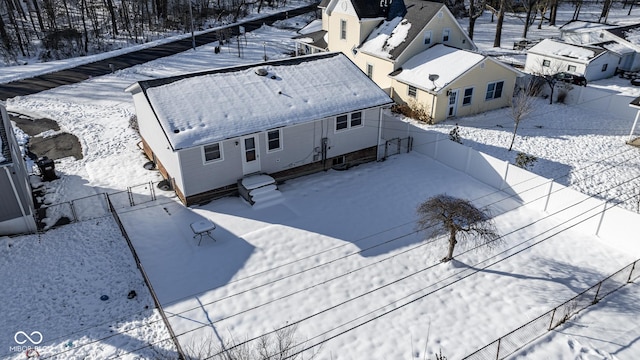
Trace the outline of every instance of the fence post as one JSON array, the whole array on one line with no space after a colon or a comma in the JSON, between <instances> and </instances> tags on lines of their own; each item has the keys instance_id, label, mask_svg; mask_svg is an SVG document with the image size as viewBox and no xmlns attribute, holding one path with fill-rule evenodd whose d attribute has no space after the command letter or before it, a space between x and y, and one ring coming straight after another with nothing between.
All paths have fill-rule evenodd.
<instances>
[{"instance_id":1,"label":"fence post","mask_svg":"<svg viewBox=\"0 0 640 360\"><path fill-rule=\"evenodd\" d=\"M598 298L597 300L599 293L602 283L602 281L598 283L598 287L596 291L596 293L592 302L592 304L596 304L598 302Z\"/></svg>"},{"instance_id":2,"label":"fence post","mask_svg":"<svg viewBox=\"0 0 640 360\"><path fill-rule=\"evenodd\" d=\"M435 146L433 157L436 161L438 157L439 142L440 140L440 133L436 133Z\"/></svg>"},{"instance_id":3,"label":"fence post","mask_svg":"<svg viewBox=\"0 0 640 360\"><path fill-rule=\"evenodd\" d=\"M151 197L152 201L155 201L156 199L155 192L153 184L153 181L151 181L149 182Z\"/></svg>"},{"instance_id":4,"label":"fence post","mask_svg":"<svg viewBox=\"0 0 640 360\"><path fill-rule=\"evenodd\" d=\"M548 330L551 331L553 328L553 322L554 318L557 308L554 308L552 312L551 319Z\"/></svg>"},{"instance_id":5,"label":"fence post","mask_svg":"<svg viewBox=\"0 0 640 360\"><path fill-rule=\"evenodd\" d=\"M496 360L500 359L499 358L500 350L501 341L501 338L498 339L496 354Z\"/></svg>"},{"instance_id":6,"label":"fence post","mask_svg":"<svg viewBox=\"0 0 640 360\"><path fill-rule=\"evenodd\" d=\"M595 233L596 236L599 236L599 232L605 215L605 213L607 210L607 204L608 200L605 200L604 205L603 203L603 208Z\"/></svg>"},{"instance_id":7,"label":"fence post","mask_svg":"<svg viewBox=\"0 0 640 360\"><path fill-rule=\"evenodd\" d=\"M510 163L507 161L505 161L506 166L505 169L502 180L502 183L499 189L502 190L506 187L508 174L509 173Z\"/></svg>"},{"instance_id":8,"label":"fence post","mask_svg":"<svg viewBox=\"0 0 640 360\"><path fill-rule=\"evenodd\" d=\"M627 283L630 283L631 282L631 278L635 269L635 264L636 266L637 261L633 263L632 266L628 279L627 278Z\"/></svg>"},{"instance_id":9,"label":"fence post","mask_svg":"<svg viewBox=\"0 0 640 360\"><path fill-rule=\"evenodd\" d=\"M554 183L553 180L550 180L549 183L549 189L547 193L545 204L543 210L545 213L547 210L548 206L552 192L553 187Z\"/></svg>"},{"instance_id":10,"label":"fence post","mask_svg":"<svg viewBox=\"0 0 640 360\"><path fill-rule=\"evenodd\" d=\"M78 220L74 205L74 201L73 200L70 203L69 202L71 210L73 218L74 216L73 222L77 222Z\"/></svg>"},{"instance_id":11,"label":"fence post","mask_svg":"<svg viewBox=\"0 0 640 360\"><path fill-rule=\"evenodd\" d=\"M133 195L132 197L131 187L127 187L127 191L130 204L131 208L132 207L134 206Z\"/></svg>"},{"instance_id":12,"label":"fence post","mask_svg":"<svg viewBox=\"0 0 640 360\"><path fill-rule=\"evenodd\" d=\"M401 148L401 144L402 140L399 136L397 139L398 139L397 146L397 153L400 154L402 153Z\"/></svg>"}]
</instances>

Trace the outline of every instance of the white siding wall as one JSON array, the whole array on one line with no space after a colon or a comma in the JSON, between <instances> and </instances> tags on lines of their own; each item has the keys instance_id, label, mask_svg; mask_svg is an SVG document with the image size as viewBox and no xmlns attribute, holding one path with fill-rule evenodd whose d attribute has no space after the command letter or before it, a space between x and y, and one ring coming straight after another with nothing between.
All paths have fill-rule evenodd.
<instances>
[{"instance_id":1,"label":"white siding wall","mask_svg":"<svg viewBox=\"0 0 640 360\"><path fill-rule=\"evenodd\" d=\"M174 178L178 187L184 190L184 184L182 178L177 154L172 149L155 115L151 109L147 100L143 92L133 94L133 97L137 115L139 129L141 136L151 148L170 176Z\"/></svg>"}]
</instances>

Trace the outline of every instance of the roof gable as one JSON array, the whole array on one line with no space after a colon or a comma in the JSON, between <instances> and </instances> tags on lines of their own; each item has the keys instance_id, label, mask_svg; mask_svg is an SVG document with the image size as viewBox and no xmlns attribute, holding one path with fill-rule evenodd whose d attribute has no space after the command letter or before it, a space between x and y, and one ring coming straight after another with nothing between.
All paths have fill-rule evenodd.
<instances>
[{"instance_id":1,"label":"roof gable","mask_svg":"<svg viewBox=\"0 0 640 360\"><path fill-rule=\"evenodd\" d=\"M462 50L450 47L441 44L437 44L432 47L416 55L403 64L402 70L391 76L398 81L412 85L431 92L438 92L487 58L483 55L466 50ZM437 75L437 80L430 80L431 75Z\"/></svg>"},{"instance_id":2,"label":"roof gable","mask_svg":"<svg viewBox=\"0 0 640 360\"><path fill-rule=\"evenodd\" d=\"M369 36L359 48L360 50L378 57L393 59L397 59L414 40L419 37L423 30L440 11L450 16L449 12L445 5L437 2L420 0L405 0L407 13L402 18L398 17L382 22Z\"/></svg>"},{"instance_id":3,"label":"roof gable","mask_svg":"<svg viewBox=\"0 0 640 360\"><path fill-rule=\"evenodd\" d=\"M176 150L202 145L275 128L308 122L356 110L389 104L392 99L344 55L340 53L323 54L216 70L207 72L141 82L137 83L145 94L172 146ZM260 76L255 72L261 68L269 73L265 76Z\"/></svg>"},{"instance_id":4,"label":"roof gable","mask_svg":"<svg viewBox=\"0 0 640 360\"><path fill-rule=\"evenodd\" d=\"M599 47L587 46L572 44L556 41L549 39L545 39L528 50L528 52L533 54L551 56L564 59L568 61L572 60L583 63L588 63L606 51L606 49Z\"/></svg>"}]
</instances>

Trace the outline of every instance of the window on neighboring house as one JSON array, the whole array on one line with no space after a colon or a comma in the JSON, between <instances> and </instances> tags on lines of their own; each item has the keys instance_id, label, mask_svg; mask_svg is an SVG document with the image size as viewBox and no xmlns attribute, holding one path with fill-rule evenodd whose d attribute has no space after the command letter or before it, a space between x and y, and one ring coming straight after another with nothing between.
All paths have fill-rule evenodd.
<instances>
[{"instance_id":1,"label":"window on neighboring house","mask_svg":"<svg viewBox=\"0 0 640 360\"><path fill-rule=\"evenodd\" d=\"M499 82L488 83L487 88L485 100L488 100L500 98L502 96L502 92L504 84L504 81L497 81Z\"/></svg>"},{"instance_id":2,"label":"window on neighboring house","mask_svg":"<svg viewBox=\"0 0 640 360\"><path fill-rule=\"evenodd\" d=\"M608 64L603 64L602 69L601 71L604 72L607 70L608 66Z\"/></svg>"},{"instance_id":3,"label":"window on neighboring house","mask_svg":"<svg viewBox=\"0 0 640 360\"><path fill-rule=\"evenodd\" d=\"M367 64L366 67L366 75L370 78L374 77L373 76L373 65L371 64Z\"/></svg>"},{"instance_id":4,"label":"window on neighboring house","mask_svg":"<svg viewBox=\"0 0 640 360\"><path fill-rule=\"evenodd\" d=\"M205 163L208 162L217 161L222 160L222 153L220 143L214 143L216 144L205 145L203 148Z\"/></svg>"},{"instance_id":5,"label":"window on neighboring house","mask_svg":"<svg viewBox=\"0 0 640 360\"><path fill-rule=\"evenodd\" d=\"M409 85L408 88L408 96L415 98L416 98L417 94L417 88L414 86Z\"/></svg>"},{"instance_id":6,"label":"window on neighboring house","mask_svg":"<svg viewBox=\"0 0 640 360\"><path fill-rule=\"evenodd\" d=\"M336 128L335 126L336 131L345 130L351 128L359 127L363 125L362 112L355 112L350 114L340 115L336 117Z\"/></svg>"},{"instance_id":7,"label":"window on neighboring house","mask_svg":"<svg viewBox=\"0 0 640 360\"><path fill-rule=\"evenodd\" d=\"M576 72L576 68L577 69L575 65L568 65L567 71L568 70L570 72Z\"/></svg>"},{"instance_id":8,"label":"window on neighboring house","mask_svg":"<svg viewBox=\"0 0 640 360\"><path fill-rule=\"evenodd\" d=\"M545 67L549 67L550 65L550 60L543 60L542 66Z\"/></svg>"},{"instance_id":9,"label":"window on neighboring house","mask_svg":"<svg viewBox=\"0 0 640 360\"><path fill-rule=\"evenodd\" d=\"M450 33L451 30L449 29L443 29L443 43L445 43L449 41Z\"/></svg>"},{"instance_id":10,"label":"window on neighboring house","mask_svg":"<svg viewBox=\"0 0 640 360\"><path fill-rule=\"evenodd\" d=\"M347 35L347 21L345 20L340 20L340 38L341 40L345 40Z\"/></svg>"},{"instance_id":11,"label":"window on neighboring house","mask_svg":"<svg viewBox=\"0 0 640 360\"><path fill-rule=\"evenodd\" d=\"M473 88L466 88L465 90L464 88L463 100L462 104L463 106L470 105L472 101L473 92Z\"/></svg>"},{"instance_id":12,"label":"window on neighboring house","mask_svg":"<svg viewBox=\"0 0 640 360\"><path fill-rule=\"evenodd\" d=\"M424 36L424 44L427 45L431 44L431 38L432 32L430 31L425 31Z\"/></svg>"},{"instance_id":13,"label":"window on neighboring house","mask_svg":"<svg viewBox=\"0 0 640 360\"><path fill-rule=\"evenodd\" d=\"M268 152L275 151L282 149L281 142L281 129L275 129L277 130L273 130L267 131L267 144Z\"/></svg>"}]
</instances>

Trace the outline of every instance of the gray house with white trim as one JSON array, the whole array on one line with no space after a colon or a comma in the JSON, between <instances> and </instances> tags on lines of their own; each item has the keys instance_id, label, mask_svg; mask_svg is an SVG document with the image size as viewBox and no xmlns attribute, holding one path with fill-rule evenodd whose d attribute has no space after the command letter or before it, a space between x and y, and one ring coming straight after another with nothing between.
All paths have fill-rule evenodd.
<instances>
[{"instance_id":1,"label":"gray house with white trim","mask_svg":"<svg viewBox=\"0 0 640 360\"><path fill-rule=\"evenodd\" d=\"M1 117L0 126L0 235L7 235L36 232L36 227L33 200L27 170L13 131L4 103L0 103L0 113Z\"/></svg>"},{"instance_id":2,"label":"gray house with white trim","mask_svg":"<svg viewBox=\"0 0 640 360\"><path fill-rule=\"evenodd\" d=\"M393 103L389 96L344 55L339 52L314 55L240 66L135 83L126 89L133 97L144 151L171 184L183 203L190 205L237 193L245 177L266 173L278 182L336 166L346 167L378 159L378 150L381 140L381 126L383 111Z\"/></svg>"}]
</instances>

